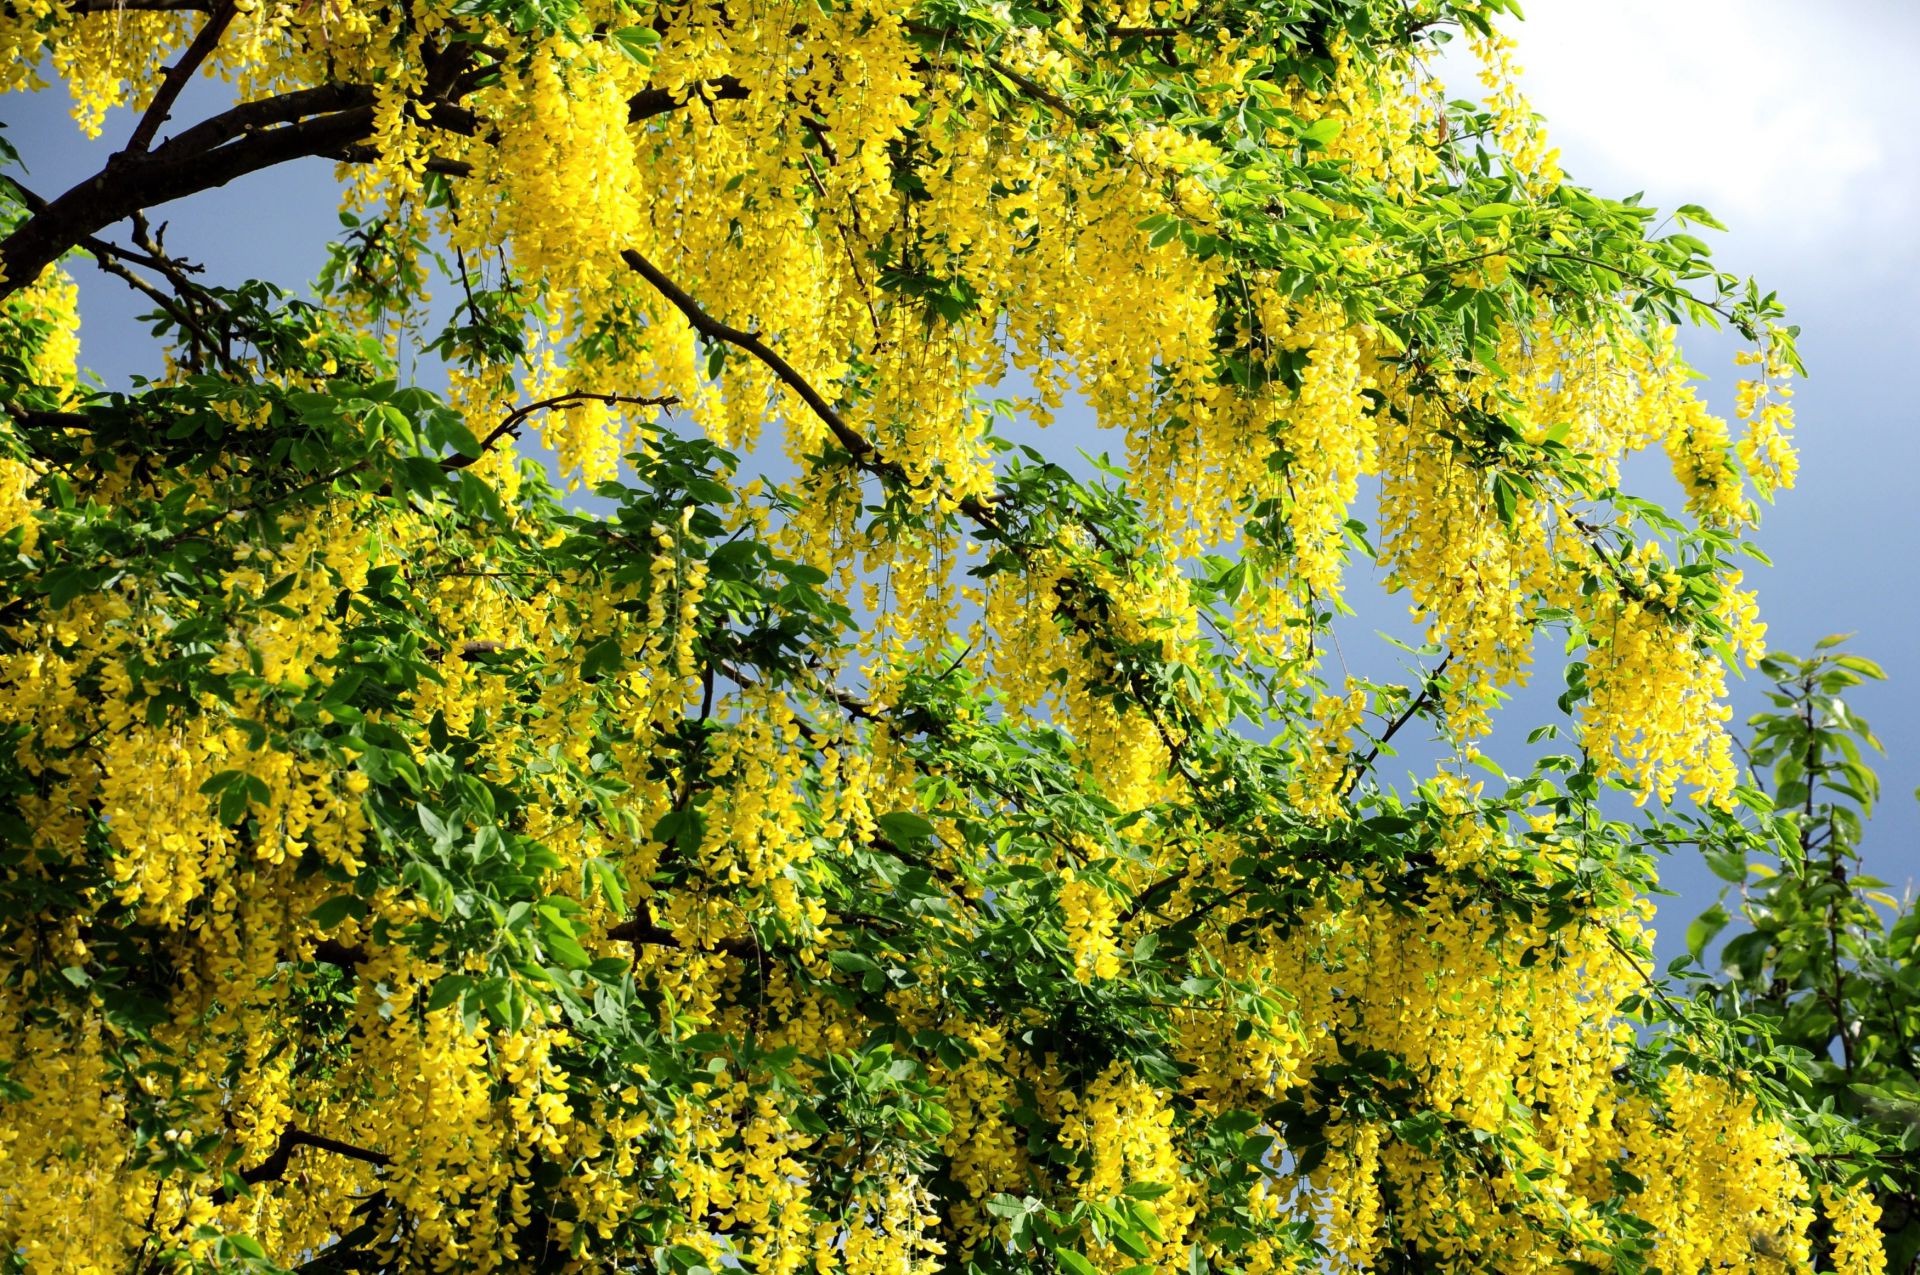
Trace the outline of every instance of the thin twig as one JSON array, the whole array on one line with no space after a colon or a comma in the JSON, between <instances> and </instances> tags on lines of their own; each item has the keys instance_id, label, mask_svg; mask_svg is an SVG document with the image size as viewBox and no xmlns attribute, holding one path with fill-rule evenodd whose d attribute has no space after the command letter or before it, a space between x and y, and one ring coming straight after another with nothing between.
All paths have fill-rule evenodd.
<instances>
[{"instance_id":1,"label":"thin twig","mask_svg":"<svg viewBox=\"0 0 1920 1275\"><path fill-rule=\"evenodd\" d=\"M513 409L480 443L479 450L474 456L456 455L441 461L441 469L450 472L467 468L482 458L496 442L515 431L531 416L542 411L584 402L597 402L612 405L667 407L680 402L675 396L647 397L604 392L571 391L532 402Z\"/></svg>"},{"instance_id":2,"label":"thin twig","mask_svg":"<svg viewBox=\"0 0 1920 1275\"><path fill-rule=\"evenodd\" d=\"M204 347L210 355L218 359L222 352L185 304L140 277L117 259L115 254L108 250L110 246L89 241L86 245L94 257L96 265L102 272L119 279L154 303L187 334L192 352ZM198 369L201 365L196 354L189 354L188 365Z\"/></svg>"},{"instance_id":3,"label":"thin twig","mask_svg":"<svg viewBox=\"0 0 1920 1275\"><path fill-rule=\"evenodd\" d=\"M1382 751L1422 708L1431 703L1439 682L1453 658L1453 653L1449 652L1423 680L1421 690L1391 723L1369 751L1353 763L1351 775L1342 793L1343 798L1350 796Z\"/></svg>"},{"instance_id":4,"label":"thin twig","mask_svg":"<svg viewBox=\"0 0 1920 1275\"><path fill-rule=\"evenodd\" d=\"M875 454L874 445L847 424L836 409L800 373L758 335L731 326L709 315L698 302L659 270L640 252L629 247L621 252L622 260L679 310L700 336L744 349L773 371L780 381L794 391L828 428L844 450L858 462L868 462Z\"/></svg>"},{"instance_id":5,"label":"thin twig","mask_svg":"<svg viewBox=\"0 0 1920 1275\"><path fill-rule=\"evenodd\" d=\"M763 363L785 385L794 391L826 426L857 468L895 486L906 487L910 482L906 469L883 455L875 445L851 427L817 389L758 335L730 326L707 313L694 298L678 286L637 250L629 248L621 251L622 260L676 307L700 336L745 350ZM958 509L983 529L997 535L1004 530L991 503L970 495L959 500Z\"/></svg>"}]
</instances>

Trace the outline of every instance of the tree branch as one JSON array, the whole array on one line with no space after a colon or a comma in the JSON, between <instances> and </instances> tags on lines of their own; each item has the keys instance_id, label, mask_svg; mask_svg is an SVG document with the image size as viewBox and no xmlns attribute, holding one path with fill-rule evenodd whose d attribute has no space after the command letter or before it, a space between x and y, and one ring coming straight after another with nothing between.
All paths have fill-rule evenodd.
<instances>
[{"instance_id":1,"label":"tree branch","mask_svg":"<svg viewBox=\"0 0 1920 1275\"><path fill-rule=\"evenodd\" d=\"M138 211L225 185L241 176L303 157L330 157L362 163L374 156L366 147L374 129L374 88L359 84L326 84L237 105L188 128L150 149L146 149L185 80L216 44L233 4L222 0L195 42L167 78L176 87L143 118L128 149L116 154L102 171L37 209L0 243L0 299L33 283L50 264L106 227ZM463 44L447 52L429 75L425 93L417 103L428 125L469 136L479 132L480 119L456 102L475 86L461 69L472 48ZM675 110L701 96L647 88L629 99L629 119L635 122ZM749 90L735 78L725 76L704 83L712 99L744 99ZM200 12L202 5L133 2L125 8ZM429 168L453 176L466 176L471 168L459 161L430 161ZM81 5L80 12L110 12L118 0L95 0Z\"/></svg>"},{"instance_id":2,"label":"tree branch","mask_svg":"<svg viewBox=\"0 0 1920 1275\"><path fill-rule=\"evenodd\" d=\"M206 348L209 354L217 358L221 352L194 315L176 299L137 275L100 241L90 238L85 243L101 271L119 279L152 302L173 320L189 338L190 347L186 361L188 365L198 369L201 365L197 351L201 347Z\"/></svg>"},{"instance_id":3,"label":"tree branch","mask_svg":"<svg viewBox=\"0 0 1920 1275\"><path fill-rule=\"evenodd\" d=\"M373 107L370 103L245 136L207 152L182 152L170 146L157 151L127 156L53 200L0 242L0 298L32 284L49 265L88 237L142 209L225 185L238 177L302 157L323 155L364 139L373 129Z\"/></svg>"},{"instance_id":4,"label":"tree branch","mask_svg":"<svg viewBox=\"0 0 1920 1275\"><path fill-rule=\"evenodd\" d=\"M651 397L584 391L571 391L528 403L512 410L499 425L480 441L480 453L471 457L456 455L441 462L442 469L449 472L466 468L475 463L502 438L513 433L529 418L538 412L584 402L597 402L613 405L667 407L680 402L676 396Z\"/></svg>"},{"instance_id":5,"label":"tree branch","mask_svg":"<svg viewBox=\"0 0 1920 1275\"><path fill-rule=\"evenodd\" d=\"M241 1171L238 1176L248 1186L282 1179L289 1168L292 1153L302 1147L309 1147L379 1167L391 1164L391 1156L325 1136L311 1133L289 1126L283 1133L273 1152L260 1165ZM235 1194L223 1186L213 1193L213 1203L224 1206Z\"/></svg>"},{"instance_id":6,"label":"tree branch","mask_svg":"<svg viewBox=\"0 0 1920 1275\"><path fill-rule=\"evenodd\" d=\"M234 139L275 126L293 123L309 116L373 106L374 92L370 86L351 83L332 83L242 103L196 124L164 141L154 153L204 152Z\"/></svg>"},{"instance_id":7,"label":"tree branch","mask_svg":"<svg viewBox=\"0 0 1920 1275\"><path fill-rule=\"evenodd\" d=\"M942 50L951 47L960 52L979 57L989 71L1021 90L1026 96L1064 116L1074 126L1085 129L1097 127L1098 122L1081 111L1057 93L987 52L968 45L960 33L952 29L911 20L903 23L908 32L923 39L936 41Z\"/></svg>"},{"instance_id":8,"label":"tree branch","mask_svg":"<svg viewBox=\"0 0 1920 1275\"><path fill-rule=\"evenodd\" d=\"M784 385L793 390L828 428L845 451L864 468L872 464L887 464L876 460L875 446L845 423L836 409L792 366L756 334L733 327L709 315L690 295L676 285L637 250L629 248L622 251L621 259L681 312L700 336L744 349L768 367Z\"/></svg>"},{"instance_id":9,"label":"tree branch","mask_svg":"<svg viewBox=\"0 0 1920 1275\"><path fill-rule=\"evenodd\" d=\"M448 159L440 157L428 157L422 165L425 171L452 177L463 178L472 175L472 165L465 161ZM325 156L338 162L349 163L375 163L379 157L377 149L370 144L357 143Z\"/></svg>"},{"instance_id":10,"label":"tree branch","mask_svg":"<svg viewBox=\"0 0 1920 1275\"><path fill-rule=\"evenodd\" d=\"M645 898L636 901L632 918L608 928L607 935L610 939L631 944L636 947L651 946L681 949L688 949L689 945L681 941L674 933L659 925L653 919L649 903ZM758 956L760 946L750 938L740 939L723 939L713 944L711 950L745 958Z\"/></svg>"},{"instance_id":11,"label":"tree branch","mask_svg":"<svg viewBox=\"0 0 1920 1275\"><path fill-rule=\"evenodd\" d=\"M760 360L784 384L795 392L827 427L858 469L901 487L909 484L907 472L897 463L884 456L875 445L847 424L835 408L795 369L756 334L735 328L709 315L696 300L670 280L642 254L630 248L621 252L622 260L673 304L701 336L736 346ZM969 495L958 502L958 509L985 531L999 536L1003 529L991 503Z\"/></svg>"},{"instance_id":12,"label":"tree branch","mask_svg":"<svg viewBox=\"0 0 1920 1275\"><path fill-rule=\"evenodd\" d=\"M1423 680L1421 690L1392 722L1369 750L1353 764L1352 771L1341 797L1350 796L1382 751L1419 711L1431 703L1441 679L1454 655L1450 651Z\"/></svg>"},{"instance_id":13,"label":"tree branch","mask_svg":"<svg viewBox=\"0 0 1920 1275\"><path fill-rule=\"evenodd\" d=\"M148 151L158 130L170 116L171 108L194 73L212 53L236 14L234 0L220 0L180 58L167 72L148 108L137 124L121 155L139 155Z\"/></svg>"},{"instance_id":14,"label":"tree branch","mask_svg":"<svg viewBox=\"0 0 1920 1275\"><path fill-rule=\"evenodd\" d=\"M679 92L653 88L642 90L628 99L628 123L638 123L650 118L676 110L693 100L743 100L751 96L747 87L735 77L728 75L701 82ZM699 91L703 86L709 91L704 95Z\"/></svg>"}]
</instances>

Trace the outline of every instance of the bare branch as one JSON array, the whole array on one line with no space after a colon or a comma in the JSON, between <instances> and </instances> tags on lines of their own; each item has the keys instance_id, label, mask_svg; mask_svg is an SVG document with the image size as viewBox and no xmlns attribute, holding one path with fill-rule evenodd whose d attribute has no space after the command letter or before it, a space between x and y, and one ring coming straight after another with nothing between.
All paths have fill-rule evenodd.
<instances>
[{"instance_id":1,"label":"bare branch","mask_svg":"<svg viewBox=\"0 0 1920 1275\"><path fill-rule=\"evenodd\" d=\"M322 1135L314 1134L289 1126L282 1134L273 1152L260 1165L241 1171L238 1176L248 1186L282 1179L288 1170L293 1152L302 1147L308 1147L380 1167L391 1164L390 1156ZM224 1205L235 1195L224 1186L213 1192L213 1204Z\"/></svg>"},{"instance_id":2,"label":"bare branch","mask_svg":"<svg viewBox=\"0 0 1920 1275\"><path fill-rule=\"evenodd\" d=\"M100 270L119 279L151 301L186 333L195 347L204 347L216 358L221 351L198 320L182 302L143 279L121 261L111 250L112 246L91 238L85 242ZM188 364L199 367L198 355L189 350Z\"/></svg>"},{"instance_id":3,"label":"bare branch","mask_svg":"<svg viewBox=\"0 0 1920 1275\"><path fill-rule=\"evenodd\" d=\"M628 99L629 123L635 123L679 109L690 102L704 100L743 100L751 95L744 84L733 76L720 76L679 91L651 88L640 91Z\"/></svg>"},{"instance_id":4,"label":"bare branch","mask_svg":"<svg viewBox=\"0 0 1920 1275\"><path fill-rule=\"evenodd\" d=\"M756 334L735 328L711 316L688 294L656 268L643 254L631 248L621 251L622 260L674 305L701 336L746 350L776 374L777 378L801 397L853 459L865 469L880 463L874 445L844 422L837 410L792 366Z\"/></svg>"},{"instance_id":5,"label":"bare branch","mask_svg":"<svg viewBox=\"0 0 1920 1275\"><path fill-rule=\"evenodd\" d=\"M137 124L122 153L126 155L143 154L149 149L158 130L167 119L178 96L197 69L211 54L236 14L234 0L220 0L180 58L167 72L148 108Z\"/></svg>"},{"instance_id":6,"label":"bare branch","mask_svg":"<svg viewBox=\"0 0 1920 1275\"><path fill-rule=\"evenodd\" d=\"M583 391L571 391L535 401L513 409L480 443L480 453L473 456L456 455L441 462L442 469L450 472L468 467L475 463L501 439L515 432L530 417L540 412L586 402L596 402L613 405L667 407L677 404L679 400L675 396L651 397Z\"/></svg>"},{"instance_id":7,"label":"bare branch","mask_svg":"<svg viewBox=\"0 0 1920 1275\"><path fill-rule=\"evenodd\" d=\"M629 920L610 927L606 936L616 941L628 943L636 947L653 946L672 948L688 948L674 933L659 925L653 920L648 900L641 899L636 902L633 916ZM756 957L759 953L758 943L749 939L723 939L712 944L712 950L743 957Z\"/></svg>"},{"instance_id":8,"label":"bare branch","mask_svg":"<svg viewBox=\"0 0 1920 1275\"><path fill-rule=\"evenodd\" d=\"M1410 701L1405 708L1390 724L1371 749L1354 763L1347 783L1342 793L1343 798L1351 794L1383 750L1417 713L1432 702L1445 672L1454 655L1450 651L1423 680L1420 691Z\"/></svg>"}]
</instances>

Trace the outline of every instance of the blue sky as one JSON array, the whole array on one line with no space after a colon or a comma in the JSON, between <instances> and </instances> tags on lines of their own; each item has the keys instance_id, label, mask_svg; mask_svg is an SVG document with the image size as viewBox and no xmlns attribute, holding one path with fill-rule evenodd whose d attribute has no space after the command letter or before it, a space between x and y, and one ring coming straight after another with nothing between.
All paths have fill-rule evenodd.
<instances>
[{"instance_id":1,"label":"blue sky","mask_svg":"<svg viewBox=\"0 0 1920 1275\"><path fill-rule=\"evenodd\" d=\"M1731 227L1714 245L1723 264L1781 292L1798 324L1810 376L1798 389L1801 483L1768 512L1759 539L1777 565L1752 573L1776 647L1802 651L1827 632L1856 632L1852 648L1882 662L1893 680L1860 692L1856 704L1886 744L1886 801L1869 834L1868 864L1899 887L1920 874L1920 572L1920 503L1909 490L1920 470L1920 297L1920 23L1920 9L1897 0L1603 0L1534 0L1516 33L1527 86L1576 180L1614 196L1642 190L1655 206L1703 203ZM331 164L310 160L161 211L175 222L167 243L226 283L259 276L292 285L315 276L336 223ZM49 195L90 174L130 122L116 111L102 143L82 143L59 91L5 101L6 134L27 159L32 186ZM131 317L149 307L83 265L84 358L112 384L153 366L150 342ZM1683 896L1661 909L1669 956L1684 920L1710 901L1719 883L1695 863L1675 860L1665 876ZM1729 412L1735 378L1729 338L1698 332L1684 342L1717 410ZM1558 679L1551 675L1512 708L1508 743L1550 716ZM1379 597L1360 599L1362 625L1408 632L1401 606ZM1043 440L1053 450L1089 442L1091 423L1066 421ZM202 83L187 93L177 119L219 107L216 90ZM1383 653L1347 650L1357 671L1391 672ZM1750 682L1734 690L1741 717L1757 706ZM1638 469L1663 495L1657 462Z\"/></svg>"},{"instance_id":2,"label":"blue sky","mask_svg":"<svg viewBox=\"0 0 1920 1275\"><path fill-rule=\"evenodd\" d=\"M1797 325L1809 374L1796 395L1802 467L1799 484L1766 513L1757 539L1776 565L1752 572L1774 648L1801 652L1826 633L1855 632L1851 647L1885 666L1890 682L1861 690L1853 702L1885 744L1883 801L1866 838L1868 868L1902 888L1920 874L1920 501L1913 490L1920 468L1920 117L1920 7L1898 0L1603 0L1531 0L1517 35L1525 86L1578 181L1612 195L1644 190L1656 206L1701 202L1730 227L1713 245L1723 264L1779 291ZM1695 333L1683 343L1717 411L1730 412L1734 377L1728 338ZM1676 862L1666 876L1690 904L1718 885L1696 864ZM1755 707L1755 686L1734 689L1741 717ZM1664 930L1678 929L1663 908Z\"/></svg>"}]
</instances>

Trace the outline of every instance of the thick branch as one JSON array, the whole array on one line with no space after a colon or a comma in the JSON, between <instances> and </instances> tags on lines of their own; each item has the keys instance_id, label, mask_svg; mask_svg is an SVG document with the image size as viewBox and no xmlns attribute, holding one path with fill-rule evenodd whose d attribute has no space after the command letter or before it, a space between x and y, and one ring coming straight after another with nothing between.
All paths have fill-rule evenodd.
<instances>
[{"instance_id":1,"label":"thick branch","mask_svg":"<svg viewBox=\"0 0 1920 1275\"><path fill-rule=\"evenodd\" d=\"M236 178L301 157L324 155L365 139L373 129L373 107L369 104L250 134L206 152L178 151L170 146L148 154L129 155L56 198L0 242L0 298L32 284L51 263L89 237L142 209L222 186Z\"/></svg>"},{"instance_id":2,"label":"thick branch","mask_svg":"<svg viewBox=\"0 0 1920 1275\"><path fill-rule=\"evenodd\" d=\"M168 155L203 152L248 134L274 127L293 123L310 116L372 106L375 94L370 86L348 83L330 83L235 105L167 139L156 150L156 154Z\"/></svg>"},{"instance_id":3,"label":"thick branch","mask_svg":"<svg viewBox=\"0 0 1920 1275\"><path fill-rule=\"evenodd\" d=\"M472 165L465 161L429 156L422 165L425 171L451 177L464 178L472 174ZM370 144L360 143L330 154L326 157L345 163L375 163L379 157L377 149Z\"/></svg>"},{"instance_id":4,"label":"thick branch","mask_svg":"<svg viewBox=\"0 0 1920 1275\"><path fill-rule=\"evenodd\" d=\"M241 1171L238 1177L249 1186L282 1179L287 1172L293 1151L301 1147L309 1147L379 1167L388 1166L392 1161L388 1155L356 1146L336 1139L311 1133L289 1126L283 1133L273 1152L260 1165ZM213 1193L213 1203L221 1206L233 1199L233 1193L223 1186Z\"/></svg>"},{"instance_id":5,"label":"thick branch","mask_svg":"<svg viewBox=\"0 0 1920 1275\"><path fill-rule=\"evenodd\" d=\"M636 949L643 946L651 946L683 949L689 947L672 932L659 925L653 920L650 906L644 898L636 903L633 916L628 920L608 928L607 936L616 941L632 944ZM747 958L758 956L759 946L751 939L724 939L712 944L712 950Z\"/></svg>"},{"instance_id":6,"label":"thick branch","mask_svg":"<svg viewBox=\"0 0 1920 1275\"><path fill-rule=\"evenodd\" d=\"M236 178L302 157L330 157L364 163L374 126L374 90L365 84L327 84L240 104L185 129L149 151L145 148L163 117L151 110L134 135L139 145L117 155L101 171L37 210L0 243L0 298L31 284L46 267L108 226L143 209L223 186ZM423 113L432 127L472 136L480 128L478 117L455 102L474 86L463 68L470 49L463 45L443 58L429 79ZM703 99L661 89L646 89L629 99L629 119L637 122ZM207 49L197 40L174 70L198 65L224 26L216 13L202 30ZM732 76L706 81L707 98L737 100L748 96L748 89ZM453 177L471 171L460 161L432 161L428 166ZM134 2L124 7L196 11L204 6ZM81 12L109 12L116 0L80 5ZM172 103L156 99L156 109Z\"/></svg>"},{"instance_id":7,"label":"thick branch","mask_svg":"<svg viewBox=\"0 0 1920 1275\"><path fill-rule=\"evenodd\" d=\"M193 126L152 150L146 149L174 93L211 49L231 16L229 0L225 0L162 86L162 96L140 123L128 148L110 158L103 170L38 210L0 244L0 297L29 284L65 252L107 226L150 207L221 186L238 177L298 158L333 154L368 140L374 131L375 90L367 85L324 85L235 106ZM472 51L463 45L429 57L425 87L413 105L428 125L469 134L478 126L474 115L453 102L472 87L462 79Z\"/></svg>"},{"instance_id":8,"label":"thick branch","mask_svg":"<svg viewBox=\"0 0 1920 1275\"><path fill-rule=\"evenodd\" d=\"M750 96L749 90L736 78L730 75L717 77L685 90L675 91L651 88L640 91L628 99L629 123L635 123L676 110L691 101L710 100L743 100ZM699 90L703 87L707 90L704 94Z\"/></svg>"}]
</instances>

